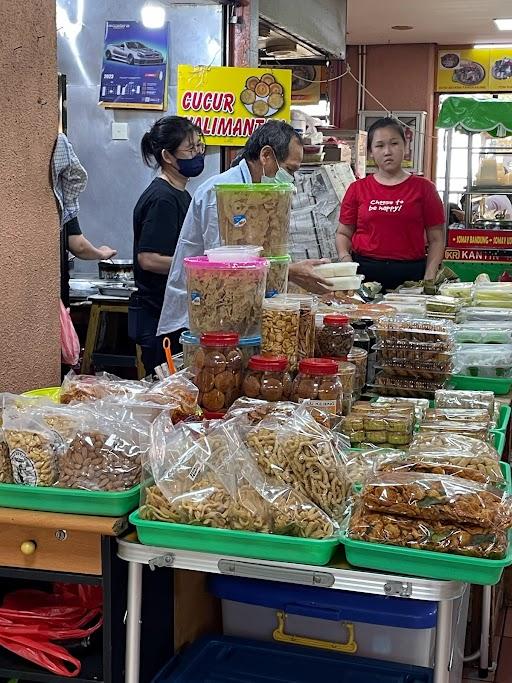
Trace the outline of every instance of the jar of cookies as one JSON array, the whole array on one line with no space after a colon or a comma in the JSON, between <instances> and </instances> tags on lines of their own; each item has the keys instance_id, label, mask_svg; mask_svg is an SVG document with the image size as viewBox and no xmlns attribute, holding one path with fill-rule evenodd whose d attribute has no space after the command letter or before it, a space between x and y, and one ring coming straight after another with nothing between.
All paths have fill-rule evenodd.
<instances>
[{"instance_id":1,"label":"jar of cookies","mask_svg":"<svg viewBox=\"0 0 512 683\"><path fill-rule=\"evenodd\" d=\"M193 370L195 377L194 381L199 390L198 404L204 409L211 412L222 412L227 410L240 395L243 370L243 355L238 347L239 341L238 334L230 332L215 332L203 334L200 339L200 346L194 358Z\"/></svg>"},{"instance_id":2,"label":"jar of cookies","mask_svg":"<svg viewBox=\"0 0 512 683\"><path fill-rule=\"evenodd\" d=\"M286 297L275 297L264 300L261 329L261 353L276 356L287 356L290 371L294 371L297 366L300 316L300 304L298 300L290 300Z\"/></svg>"},{"instance_id":3,"label":"jar of cookies","mask_svg":"<svg viewBox=\"0 0 512 683\"><path fill-rule=\"evenodd\" d=\"M339 358L346 357L353 345L354 339L354 330L347 316L336 314L324 315L323 322L323 326L316 332L315 351L316 356L322 358Z\"/></svg>"},{"instance_id":4,"label":"jar of cookies","mask_svg":"<svg viewBox=\"0 0 512 683\"><path fill-rule=\"evenodd\" d=\"M245 373L242 385L242 395L252 398L274 402L289 399L292 385L291 377L288 371L288 359L284 356L270 356L256 355L249 360L248 367Z\"/></svg>"},{"instance_id":5,"label":"jar of cookies","mask_svg":"<svg viewBox=\"0 0 512 683\"><path fill-rule=\"evenodd\" d=\"M320 358L302 360L299 364L299 372L293 383L292 394L292 401L299 403L307 400L315 407L330 413L341 415L343 406L343 385L338 373L338 364L335 360Z\"/></svg>"}]
</instances>

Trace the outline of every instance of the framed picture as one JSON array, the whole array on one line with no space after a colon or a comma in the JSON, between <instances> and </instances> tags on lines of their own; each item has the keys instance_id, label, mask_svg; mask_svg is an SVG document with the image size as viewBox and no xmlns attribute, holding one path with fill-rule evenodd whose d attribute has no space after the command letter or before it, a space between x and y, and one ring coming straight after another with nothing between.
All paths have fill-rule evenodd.
<instances>
[{"instance_id":1,"label":"framed picture","mask_svg":"<svg viewBox=\"0 0 512 683\"><path fill-rule=\"evenodd\" d=\"M399 120L405 127L406 144L404 161L403 165L405 169L415 174L423 174L424 170L424 157L426 125L426 112L416 111L393 111L392 116ZM387 115L384 111L361 111L359 114L359 126L361 130L368 131L373 123ZM368 173L376 172L375 165L371 156L368 156L366 168Z\"/></svg>"}]
</instances>

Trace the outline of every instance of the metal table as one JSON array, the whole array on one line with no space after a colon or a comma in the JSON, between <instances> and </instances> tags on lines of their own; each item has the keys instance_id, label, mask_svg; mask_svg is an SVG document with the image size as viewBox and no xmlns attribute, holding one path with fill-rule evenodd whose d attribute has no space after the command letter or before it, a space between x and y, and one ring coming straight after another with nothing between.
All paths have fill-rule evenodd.
<instances>
[{"instance_id":1,"label":"metal table","mask_svg":"<svg viewBox=\"0 0 512 683\"><path fill-rule=\"evenodd\" d=\"M275 562L148 546L125 539L118 539L118 556L128 563L126 658L125 683L139 683L141 627L142 581L142 567L147 564L152 569L164 567L292 583L369 594L390 596L438 602L435 654L434 683L448 683L453 649L452 627L455 601L463 597L467 585L461 582L433 580L382 573L356 569L345 562L342 554L327 566L316 566Z\"/></svg>"}]
</instances>

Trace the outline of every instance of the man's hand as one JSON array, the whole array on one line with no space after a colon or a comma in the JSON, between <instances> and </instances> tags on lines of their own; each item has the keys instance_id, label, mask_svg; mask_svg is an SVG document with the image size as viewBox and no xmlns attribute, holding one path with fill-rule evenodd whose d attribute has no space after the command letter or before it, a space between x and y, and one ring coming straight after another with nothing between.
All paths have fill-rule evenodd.
<instances>
[{"instance_id":1,"label":"man's hand","mask_svg":"<svg viewBox=\"0 0 512 683\"><path fill-rule=\"evenodd\" d=\"M307 291L317 294L325 294L332 291L332 285L325 279L316 274L313 269L316 266L330 262L330 259L308 259L291 264L289 271L289 279L295 284Z\"/></svg>"},{"instance_id":2,"label":"man's hand","mask_svg":"<svg viewBox=\"0 0 512 683\"><path fill-rule=\"evenodd\" d=\"M117 250L110 248L112 247L106 246L102 246L98 248L98 250L100 254L100 259L103 260L107 260L112 258L117 255Z\"/></svg>"}]
</instances>

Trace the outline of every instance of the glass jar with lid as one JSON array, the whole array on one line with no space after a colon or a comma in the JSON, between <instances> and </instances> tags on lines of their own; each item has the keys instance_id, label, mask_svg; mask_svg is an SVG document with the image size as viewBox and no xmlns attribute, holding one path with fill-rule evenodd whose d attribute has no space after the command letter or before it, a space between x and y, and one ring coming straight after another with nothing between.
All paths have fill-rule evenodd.
<instances>
[{"instance_id":1,"label":"glass jar with lid","mask_svg":"<svg viewBox=\"0 0 512 683\"><path fill-rule=\"evenodd\" d=\"M256 355L249 360L248 367L245 372L242 384L242 395L252 398L275 402L288 399L290 396L292 385L291 379L288 369L288 360L286 356L272 356Z\"/></svg>"},{"instance_id":2,"label":"glass jar with lid","mask_svg":"<svg viewBox=\"0 0 512 683\"><path fill-rule=\"evenodd\" d=\"M214 332L201 335L200 340L200 347L195 355L193 369L195 377L194 381L199 390L198 404L204 409L211 412L222 412L227 410L240 395L243 370L243 355L238 347L239 341L239 335L231 332Z\"/></svg>"},{"instance_id":3,"label":"glass jar with lid","mask_svg":"<svg viewBox=\"0 0 512 683\"><path fill-rule=\"evenodd\" d=\"M338 373L338 364L336 360L320 358L304 359L299 363L299 371L294 381L292 391L292 400L298 403L309 401L311 405L326 412L338 415L342 415L343 393L343 386Z\"/></svg>"},{"instance_id":4,"label":"glass jar with lid","mask_svg":"<svg viewBox=\"0 0 512 683\"><path fill-rule=\"evenodd\" d=\"M367 372L368 352L365 350L357 347L353 347L347 357L348 362L354 364L356 368L355 383L354 395L357 400L360 397L366 383Z\"/></svg>"},{"instance_id":5,"label":"glass jar with lid","mask_svg":"<svg viewBox=\"0 0 512 683\"><path fill-rule=\"evenodd\" d=\"M289 299L285 296L278 296L264 300L261 325L261 353L276 356L287 356L290 371L295 371L297 364L298 342L300 315L300 306L299 301Z\"/></svg>"},{"instance_id":6,"label":"glass jar with lid","mask_svg":"<svg viewBox=\"0 0 512 683\"><path fill-rule=\"evenodd\" d=\"M299 317L298 348L297 357L299 361L305 358L313 358L315 351L315 320L318 304L318 300L316 296L305 294L286 294L275 297L275 299L291 302L298 302L299 306Z\"/></svg>"},{"instance_id":7,"label":"glass jar with lid","mask_svg":"<svg viewBox=\"0 0 512 683\"><path fill-rule=\"evenodd\" d=\"M352 322L352 326L354 329L354 339L353 346L357 348L361 348L365 350L369 353L370 352L371 344L370 336L369 336L366 322L363 320L355 320Z\"/></svg>"},{"instance_id":8,"label":"glass jar with lid","mask_svg":"<svg viewBox=\"0 0 512 683\"><path fill-rule=\"evenodd\" d=\"M354 339L354 329L350 323L348 316L337 314L329 314L324 316L322 327L316 331L315 350L315 356L323 358L339 358L346 357L352 348Z\"/></svg>"}]
</instances>

